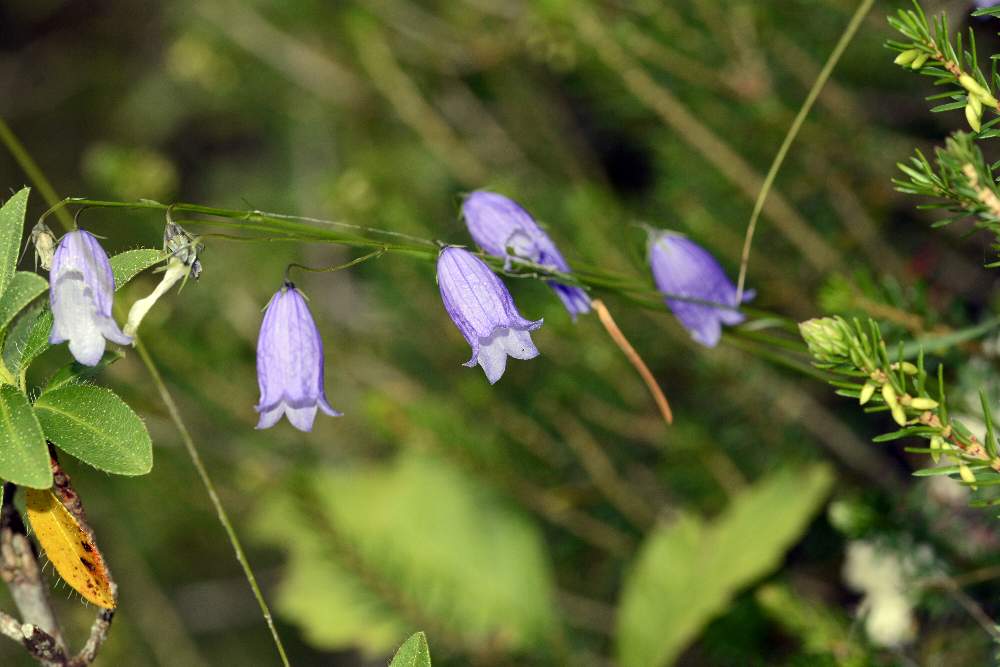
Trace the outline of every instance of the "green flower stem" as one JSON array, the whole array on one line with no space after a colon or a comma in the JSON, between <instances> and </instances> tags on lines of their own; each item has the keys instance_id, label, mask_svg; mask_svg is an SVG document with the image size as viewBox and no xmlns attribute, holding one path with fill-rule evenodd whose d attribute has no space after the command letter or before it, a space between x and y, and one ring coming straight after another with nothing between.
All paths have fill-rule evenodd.
<instances>
[{"instance_id":1,"label":"green flower stem","mask_svg":"<svg viewBox=\"0 0 1000 667\"><path fill-rule=\"evenodd\" d=\"M400 254L432 261L436 259L441 247L449 245L441 241L426 239L375 228L362 227L343 222L266 212L229 209L187 203L165 204L149 200L126 202L99 200L84 198L66 198L49 209L40 219L70 206L158 211L202 215L210 219L190 218L176 221L188 225L224 226L255 232L285 234L291 240L329 243L362 249L384 249L385 253ZM736 310L733 306L683 296L660 293L646 282L581 264L568 274L526 261L514 261L511 270L504 270L504 260L484 255L482 259L505 276L523 278L554 279L566 284L602 289L620 294L637 305L662 311L664 298L713 306L718 308ZM402 238L410 243L393 243L332 230L331 227L350 229L368 234ZM757 311L769 317L784 319L775 314Z\"/></svg>"},{"instance_id":2,"label":"green flower stem","mask_svg":"<svg viewBox=\"0 0 1000 667\"><path fill-rule=\"evenodd\" d=\"M219 520L225 530L266 622L282 663L286 667L290 664L267 603L253 573L240 541L202 461L200 455L173 399L161 376L157 367L140 339L136 337L135 342L136 348L170 414L172 420L181 436L188 453L215 508ZM5 146L35 185L51 207L46 214L55 213L66 230L74 228L74 222L65 209L66 200L59 202L54 189L40 168L4 121L0 117L0 142ZM21 382L23 389L23 372Z\"/></svg>"},{"instance_id":3,"label":"green flower stem","mask_svg":"<svg viewBox=\"0 0 1000 667\"><path fill-rule=\"evenodd\" d=\"M846 49L874 4L874 0L862 0L809 91L774 158L756 199L748 225L742 250L739 274L737 284L737 302L742 299L750 253L757 224L765 203L779 171L807 116Z\"/></svg>"},{"instance_id":4,"label":"green flower stem","mask_svg":"<svg viewBox=\"0 0 1000 667\"><path fill-rule=\"evenodd\" d=\"M180 435L189 456L205 488L216 511L217 517L224 529L269 629L283 665L289 667L290 664L269 608L244 551L239 538L219 497L214 484L205 467L198 450L183 420L179 410L154 361L140 338L135 336L134 345L148 372Z\"/></svg>"}]
</instances>

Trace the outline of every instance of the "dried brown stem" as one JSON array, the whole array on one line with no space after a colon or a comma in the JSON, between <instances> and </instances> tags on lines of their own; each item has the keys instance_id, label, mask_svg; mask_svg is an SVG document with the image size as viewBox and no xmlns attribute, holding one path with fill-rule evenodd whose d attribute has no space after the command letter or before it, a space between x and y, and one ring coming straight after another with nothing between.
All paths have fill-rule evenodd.
<instances>
[{"instance_id":1,"label":"dried brown stem","mask_svg":"<svg viewBox=\"0 0 1000 667\"><path fill-rule=\"evenodd\" d=\"M8 586L24 625L29 624L46 633L61 651L65 648L60 629L48 598L47 587L42 578L35 550L27 536L26 528L13 503L17 487L11 483L5 483L2 510L0 510L0 576Z\"/></svg>"},{"instance_id":2,"label":"dried brown stem","mask_svg":"<svg viewBox=\"0 0 1000 667\"><path fill-rule=\"evenodd\" d=\"M600 321L612 339L636 370L648 388L662 415L664 420L668 425L672 424L673 418L670 406L662 390L652 373L639 354L629 342L616 323L602 300L594 299L591 303L598 315Z\"/></svg>"},{"instance_id":3,"label":"dried brown stem","mask_svg":"<svg viewBox=\"0 0 1000 667\"><path fill-rule=\"evenodd\" d=\"M87 641L79 653L71 658L68 654L55 615L48 598L47 587L41 576L37 555L26 533L26 528L13 503L17 486L7 482L4 486L3 504L0 510L0 575L7 584L24 623L20 623L13 617L0 612L0 633L23 645L30 655L44 665L58 667L87 667L93 663L100 648L106 640L114 614L114 610L100 609L94 621ZM94 543L92 530L87 523L80 498L72 488L69 477L59 466L53 451L51 461L54 480L53 492L77 521ZM117 588L108 571L107 575L113 595L117 599Z\"/></svg>"}]
</instances>

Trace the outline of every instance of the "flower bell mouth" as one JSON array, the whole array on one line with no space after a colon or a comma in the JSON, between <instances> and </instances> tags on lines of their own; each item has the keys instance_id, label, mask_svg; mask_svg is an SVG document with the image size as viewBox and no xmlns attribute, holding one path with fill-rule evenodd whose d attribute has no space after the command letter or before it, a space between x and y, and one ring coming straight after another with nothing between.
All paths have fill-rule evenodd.
<instances>
[{"instance_id":1,"label":"flower bell mouth","mask_svg":"<svg viewBox=\"0 0 1000 667\"><path fill-rule=\"evenodd\" d=\"M286 281L267 305L258 340L257 353L257 375L261 397L256 409L260 416L256 429L271 428L285 415L294 427L305 432L311 431L318 409L330 416L342 416L326 401L324 384L324 356L322 340L304 297L292 283Z\"/></svg>"},{"instance_id":2,"label":"flower bell mouth","mask_svg":"<svg viewBox=\"0 0 1000 667\"><path fill-rule=\"evenodd\" d=\"M522 317L505 285L482 260L465 250L457 247L447 247L438 257L437 275L440 292L447 312L472 349L472 354L466 366L481 366L491 384L496 383L504 374L508 357L525 360L535 358L539 353L528 333L542 326L543 320L530 321Z\"/></svg>"},{"instance_id":3,"label":"flower bell mouth","mask_svg":"<svg viewBox=\"0 0 1000 667\"><path fill-rule=\"evenodd\" d=\"M92 234L81 230L74 230L63 236L56 249L52 261L50 275L50 303L53 316L53 326L49 341L53 345L68 341L70 351L77 362L89 366L96 366L103 356L107 340L123 345L132 344L132 338L123 333L111 316L115 284L108 256Z\"/></svg>"},{"instance_id":4,"label":"flower bell mouth","mask_svg":"<svg viewBox=\"0 0 1000 667\"><path fill-rule=\"evenodd\" d=\"M695 341L707 347L716 347L721 337L722 325L735 325L745 321L745 315L738 311L737 290L713 256L700 246L682 235L673 232L651 230L649 242L649 262L657 289L665 295L664 301ZM742 301L747 302L755 296L752 289L744 293Z\"/></svg>"},{"instance_id":5,"label":"flower bell mouth","mask_svg":"<svg viewBox=\"0 0 1000 667\"><path fill-rule=\"evenodd\" d=\"M471 235L476 242L486 253L504 260L505 268L509 268L513 260L524 260L563 273L571 273L571 268L547 233L542 229L527 211L514 201L500 194L480 190L468 195L462 206L462 214ZM563 284L555 280L548 280L548 284L560 299L573 319L590 311L590 298L584 290L579 287Z\"/></svg>"}]
</instances>

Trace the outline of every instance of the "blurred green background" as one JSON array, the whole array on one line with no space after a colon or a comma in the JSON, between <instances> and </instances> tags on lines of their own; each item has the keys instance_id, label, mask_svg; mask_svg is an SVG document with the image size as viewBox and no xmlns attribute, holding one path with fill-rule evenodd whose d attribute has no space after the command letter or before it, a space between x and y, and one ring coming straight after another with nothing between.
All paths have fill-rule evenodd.
<instances>
[{"instance_id":1,"label":"blurred green background","mask_svg":"<svg viewBox=\"0 0 1000 667\"><path fill-rule=\"evenodd\" d=\"M208 241L202 278L159 302L142 329L248 547L295 665L380 665L413 630L424 629L438 665L650 665L987 664L995 648L980 616L999 615L995 518L965 507L961 488L908 478L914 462L897 447L869 443L886 419L863 415L821 383L769 363L765 347L735 340L710 351L694 345L672 317L602 295L665 389L677 419L664 427L643 384L591 315L574 324L545 285L507 280L524 315L544 319L537 360L511 363L501 383L491 388L479 370L462 368L469 350L440 303L431 263L389 255L346 272L299 277L325 339L327 396L344 418L318 418L312 435L286 424L256 432L254 350L262 311L290 261L326 266L353 256L337 246ZM3 0L0 17L0 111L63 196L193 202L322 217L458 243L470 242L457 216L462 193L485 186L516 198L545 225L570 261L646 278L643 223L680 230L714 251L734 278L752 197L800 103L857 4L854 0L664 0L156 2L145 0ZM902 3L879 3L843 59L792 150L762 221L748 275L758 306L798 320L831 312L876 316L891 337L968 326L995 307L988 239L928 228L929 218L891 188L894 165L918 146L926 151L964 121L961 114L929 114L926 83L892 65L883 13ZM146 419L157 449L152 475L117 479L65 459L121 591L121 606L98 665L277 665L266 627L168 416L135 353L102 376ZM113 251L159 245L164 220L156 215L91 209L80 220ZM997 340L953 351L955 397L996 385ZM72 637L81 640L94 612L58 583L54 593ZM964 2L947 2L955 26L975 25L983 49L999 50L990 23L969 23ZM0 185L12 193L28 180L7 153L0 155ZM125 304L150 292L157 278L148 274L119 294ZM870 581L881 565L900 581L877 595ZM2 641L0 664L29 664L18 646ZM68 357L62 348L47 353L50 372ZM46 208L35 191L29 221Z\"/></svg>"}]
</instances>

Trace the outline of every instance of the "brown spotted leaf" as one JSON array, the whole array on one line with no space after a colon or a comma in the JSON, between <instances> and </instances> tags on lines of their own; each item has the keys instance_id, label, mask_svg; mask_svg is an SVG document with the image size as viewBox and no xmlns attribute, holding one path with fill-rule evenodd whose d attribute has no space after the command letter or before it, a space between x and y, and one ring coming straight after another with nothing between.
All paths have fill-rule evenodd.
<instances>
[{"instance_id":1,"label":"brown spotted leaf","mask_svg":"<svg viewBox=\"0 0 1000 667\"><path fill-rule=\"evenodd\" d=\"M116 604L106 568L92 536L82 528L75 518L50 490L39 490L25 488L28 519L40 545L62 579L87 600L105 609L114 609Z\"/></svg>"}]
</instances>

